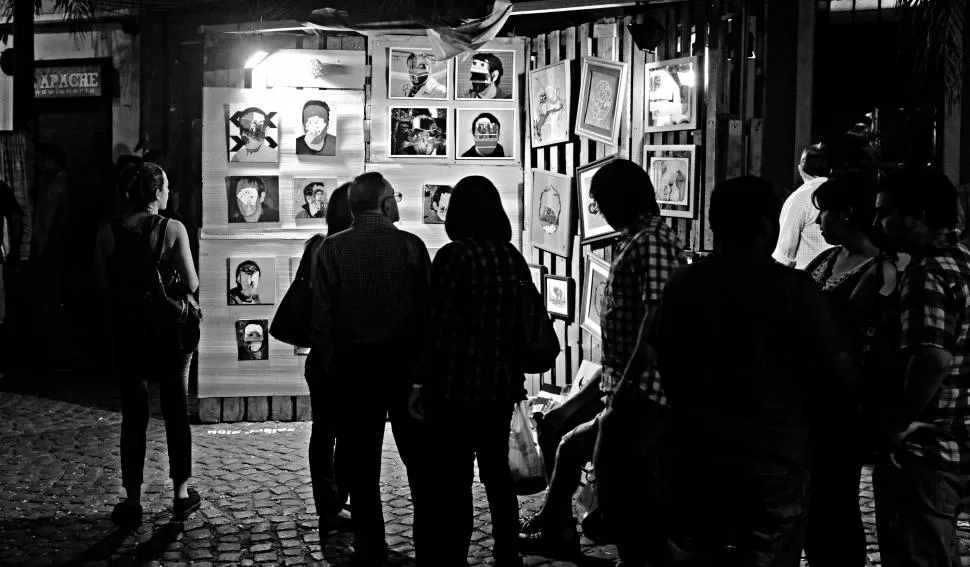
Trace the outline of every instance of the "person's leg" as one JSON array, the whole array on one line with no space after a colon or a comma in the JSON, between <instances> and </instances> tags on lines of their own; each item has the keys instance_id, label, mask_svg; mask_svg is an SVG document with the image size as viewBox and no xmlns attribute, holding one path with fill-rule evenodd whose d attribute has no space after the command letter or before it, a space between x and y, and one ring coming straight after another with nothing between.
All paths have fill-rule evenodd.
<instances>
[{"instance_id":1,"label":"person's leg","mask_svg":"<svg viewBox=\"0 0 970 567\"><path fill-rule=\"evenodd\" d=\"M564 436L578 426L595 418L605 407L601 399L601 394L598 388L598 380L591 384L587 383L583 389L568 399L564 404L549 411L537 423L538 444L544 460L547 478L550 483L555 466L557 450Z\"/></svg>"},{"instance_id":2,"label":"person's leg","mask_svg":"<svg viewBox=\"0 0 970 567\"><path fill-rule=\"evenodd\" d=\"M556 521L562 522L572 517L572 499L581 482L583 465L591 461L599 429L599 420L598 416L574 428L564 436L557 450L555 464L543 506L540 512L544 523Z\"/></svg>"},{"instance_id":3,"label":"person's leg","mask_svg":"<svg viewBox=\"0 0 970 567\"><path fill-rule=\"evenodd\" d=\"M415 552L419 562L423 564L425 545L428 535L425 506L426 500L424 496L425 476L428 463L421 423L412 418L406 406L411 387L407 384L387 385L386 388L388 413L396 446L406 470L413 509L413 532Z\"/></svg>"},{"instance_id":4,"label":"person's leg","mask_svg":"<svg viewBox=\"0 0 970 567\"><path fill-rule=\"evenodd\" d=\"M328 400L333 397L333 392L327 390L321 376L312 376L308 374L306 379L310 394L312 415L311 433L308 450L310 473L314 501L318 516L323 517L333 516L341 510L344 502L338 496L334 476L334 449L335 437L332 428L333 419L327 406Z\"/></svg>"},{"instance_id":5,"label":"person's leg","mask_svg":"<svg viewBox=\"0 0 970 567\"><path fill-rule=\"evenodd\" d=\"M146 439L149 416L149 394L147 382L125 375L120 376L121 384L122 421L121 428L120 451L122 475L122 484L126 491L126 502L131 505L140 505L146 447Z\"/></svg>"},{"instance_id":6,"label":"person's leg","mask_svg":"<svg viewBox=\"0 0 970 567\"><path fill-rule=\"evenodd\" d=\"M485 487L491 518L494 543L493 554L496 567L522 566L518 548L518 501L509 465L508 444L512 413L512 404L489 408L478 414L478 424L475 428L475 449L478 460L480 478ZM467 515L471 518L471 497L469 484ZM472 533L469 524L468 537Z\"/></svg>"},{"instance_id":7,"label":"person's leg","mask_svg":"<svg viewBox=\"0 0 970 567\"><path fill-rule=\"evenodd\" d=\"M418 556L419 564L435 567L466 567L468 551L474 520L474 513L472 495L475 455L472 447L478 420L478 412L471 409L465 411L449 408L431 406L426 408L426 431L428 442L428 473L424 478L426 493L434 496L428 498L422 521L427 524L427 532L436 538L423 548Z\"/></svg>"},{"instance_id":8,"label":"person's leg","mask_svg":"<svg viewBox=\"0 0 970 567\"><path fill-rule=\"evenodd\" d=\"M159 379L160 400L165 426L171 478L173 482L175 497L181 499L188 498L187 485L191 472L192 450L191 430L188 417L187 398L189 371L192 355L174 355L170 360L160 361L163 365Z\"/></svg>"},{"instance_id":9,"label":"person's leg","mask_svg":"<svg viewBox=\"0 0 970 567\"><path fill-rule=\"evenodd\" d=\"M788 474L753 475L745 479L733 498L739 512L736 522L737 528L737 548L739 564L752 567L799 567L801 559L806 529L808 494L808 474Z\"/></svg>"},{"instance_id":10,"label":"person's leg","mask_svg":"<svg viewBox=\"0 0 970 567\"><path fill-rule=\"evenodd\" d=\"M813 567L863 567L866 562L866 543L859 502L859 490L861 467L853 447L846 442L850 436L843 431L830 434L813 454L805 548L805 554Z\"/></svg>"}]
</instances>

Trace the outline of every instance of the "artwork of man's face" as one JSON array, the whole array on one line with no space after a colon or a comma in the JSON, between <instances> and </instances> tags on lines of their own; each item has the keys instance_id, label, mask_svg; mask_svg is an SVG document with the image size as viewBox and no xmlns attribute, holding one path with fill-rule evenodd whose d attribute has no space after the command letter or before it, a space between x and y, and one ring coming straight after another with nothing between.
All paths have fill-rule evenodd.
<instances>
[{"instance_id":1,"label":"artwork of man's face","mask_svg":"<svg viewBox=\"0 0 970 567\"><path fill-rule=\"evenodd\" d=\"M325 191L321 188L314 190L313 196L313 200L315 205L318 209L323 207L326 201L326 195Z\"/></svg>"},{"instance_id":2,"label":"artwork of man's face","mask_svg":"<svg viewBox=\"0 0 970 567\"><path fill-rule=\"evenodd\" d=\"M481 93L498 80L498 75L497 71L492 71L487 61L478 59L472 59L470 69L470 79L473 91L477 93Z\"/></svg>"},{"instance_id":3,"label":"artwork of man's face","mask_svg":"<svg viewBox=\"0 0 970 567\"><path fill-rule=\"evenodd\" d=\"M248 217L255 215L259 210L265 198L265 194L259 192L257 188L251 185L244 185L244 182L240 182L236 189L237 206L240 212L243 216Z\"/></svg>"},{"instance_id":4,"label":"artwork of man's face","mask_svg":"<svg viewBox=\"0 0 970 567\"><path fill-rule=\"evenodd\" d=\"M450 193L440 193L438 203L432 202L431 206L440 220L445 222L451 195Z\"/></svg>"},{"instance_id":5,"label":"artwork of man's face","mask_svg":"<svg viewBox=\"0 0 970 567\"><path fill-rule=\"evenodd\" d=\"M313 141L327 135L329 123L329 112L324 110L321 115L314 115L308 116L304 124L304 130L307 137Z\"/></svg>"},{"instance_id":6,"label":"artwork of man's face","mask_svg":"<svg viewBox=\"0 0 970 567\"><path fill-rule=\"evenodd\" d=\"M473 133L476 150L480 155L487 156L492 154L497 148L501 127L497 121L493 123L488 117L480 117L473 123Z\"/></svg>"},{"instance_id":7,"label":"artwork of man's face","mask_svg":"<svg viewBox=\"0 0 970 567\"><path fill-rule=\"evenodd\" d=\"M249 273L245 271L241 271L237 274L236 281L242 295L248 299L257 293L259 282L260 272L256 271Z\"/></svg>"},{"instance_id":8,"label":"artwork of man's face","mask_svg":"<svg viewBox=\"0 0 970 567\"><path fill-rule=\"evenodd\" d=\"M561 209L561 201L558 192L555 188L550 186L541 193L539 205L539 219L542 230L547 234L553 234L557 232L559 227L559 220Z\"/></svg>"},{"instance_id":9,"label":"artwork of man's face","mask_svg":"<svg viewBox=\"0 0 970 567\"><path fill-rule=\"evenodd\" d=\"M436 141L431 131L420 129L412 129L409 140L417 155L429 155L433 154L436 148Z\"/></svg>"},{"instance_id":10,"label":"artwork of man's face","mask_svg":"<svg viewBox=\"0 0 970 567\"><path fill-rule=\"evenodd\" d=\"M247 150L252 151L258 150L265 140L266 132L266 117L262 113L250 112L241 117L239 121L240 127L240 136L243 140Z\"/></svg>"},{"instance_id":11,"label":"artwork of man's face","mask_svg":"<svg viewBox=\"0 0 970 567\"><path fill-rule=\"evenodd\" d=\"M251 353L259 353L262 348L264 337L263 331L261 325L251 323L246 325L243 339L246 346Z\"/></svg>"},{"instance_id":12,"label":"artwork of man's face","mask_svg":"<svg viewBox=\"0 0 970 567\"><path fill-rule=\"evenodd\" d=\"M408 58L407 62L409 75L412 83L415 87L419 87L425 83L429 77L430 69L432 61L425 54L415 54Z\"/></svg>"}]
</instances>

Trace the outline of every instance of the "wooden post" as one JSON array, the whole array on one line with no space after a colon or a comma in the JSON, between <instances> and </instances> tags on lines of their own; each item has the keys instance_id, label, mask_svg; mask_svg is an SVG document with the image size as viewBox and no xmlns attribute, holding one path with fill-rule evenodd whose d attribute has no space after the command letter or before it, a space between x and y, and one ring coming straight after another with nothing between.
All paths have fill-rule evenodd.
<instances>
[{"instance_id":1,"label":"wooden post","mask_svg":"<svg viewBox=\"0 0 970 567\"><path fill-rule=\"evenodd\" d=\"M803 149L812 142L813 96L814 60L815 55L816 5L815 0L798 0L796 61L795 78L795 129L792 168L797 164Z\"/></svg>"},{"instance_id":2,"label":"wooden post","mask_svg":"<svg viewBox=\"0 0 970 567\"><path fill-rule=\"evenodd\" d=\"M28 131L28 144L32 144L36 133L36 109L34 93L34 3L26 0L17 0L13 2L14 32L14 73L13 96L14 100L13 111L13 129Z\"/></svg>"}]
</instances>

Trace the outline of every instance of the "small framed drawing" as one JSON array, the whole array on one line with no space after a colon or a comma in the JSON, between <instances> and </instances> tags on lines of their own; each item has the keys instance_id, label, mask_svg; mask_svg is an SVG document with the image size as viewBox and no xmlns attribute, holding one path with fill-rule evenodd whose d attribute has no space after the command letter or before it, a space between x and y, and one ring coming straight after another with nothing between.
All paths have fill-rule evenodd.
<instances>
[{"instance_id":1,"label":"small framed drawing","mask_svg":"<svg viewBox=\"0 0 970 567\"><path fill-rule=\"evenodd\" d=\"M448 99L448 61L440 61L436 59L430 49L400 48L389 48L388 59L388 99L409 99L442 100Z\"/></svg>"},{"instance_id":2,"label":"small framed drawing","mask_svg":"<svg viewBox=\"0 0 970 567\"><path fill-rule=\"evenodd\" d=\"M453 187L449 185L425 184L422 191L423 195L423 220L424 224L443 224L445 223L450 200Z\"/></svg>"},{"instance_id":3,"label":"small framed drawing","mask_svg":"<svg viewBox=\"0 0 970 567\"><path fill-rule=\"evenodd\" d=\"M645 145L643 151L643 159L642 163L650 178L662 216L685 218L695 218L695 145Z\"/></svg>"},{"instance_id":4,"label":"small framed drawing","mask_svg":"<svg viewBox=\"0 0 970 567\"><path fill-rule=\"evenodd\" d=\"M264 360L269 359L268 342L269 337L268 332L269 321L265 319L235 321L235 335L237 347L237 359L241 361Z\"/></svg>"},{"instance_id":5,"label":"small framed drawing","mask_svg":"<svg viewBox=\"0 0 970 567\"><path fill-rule=\"evenodd\" d=\"M532 201L530 216L530 232L533 245L538 248L566 258L570 257L572 250L572 177L566 175L539 170L533 170Z\"/></svg>"},{"instance_id":6,"label":"small framed drawing","mask_svg":"<svg viewBox=\"0 0 970 567\"><path fill-rule=\"evenodd\" d=\"M593 140L616 146L620 127L620 115L623 109L623 95L625 91L629 64L587 56L583 57L579 100L575 130L577 135L585 136Z\"/></svg>"},{"instance_id":7,"label":"small framed drawing","mask_svg":"<svg viewBox=\"0 0 970 567\"><path fill-rule=\"evenodd\" d=\"M339 186L339 181L335 178L297 178L293 179L294 185L293 198L296 212L294 218L297 225L310 224L325 225L326 211L331 193Z\"/></svg>"},{"instance_id":8,"label":"small framed drawing","mask_svg":"<svg viewBox=\"0 0 970 567\"><path fill-rule=\"evenodd\" d=\"M605 294L610 268L609 263L593 254L586 254L585 259L584 280L584 287L582 293L580 320L581 327L597 339L601 339L600 311Z\"/></svg>"},{"instance_id":9,"label":"small framed drawing","mask_svg":"<svg viewBox=\"0 0 970 567\"><path fill-rule=\"evenodd\" d=\"M337 122L337 112L330 102L320 99L309 99L302 105L301 116L302 134L295 138L295 153L299 156L329 157L338 155Z\"/></svg>"},{"instance_id":10,"label":"small framed drawing","mask_svg":"<svg viewBox=\"0 0 970 567\"><path fill-rule=\"evenodd\" d=\"M571 60L561 62L529 71L530 123L531 142L532 147L539 147L568 141L570 136L571 80Z\"/></svg>"},{"instance_id":11,"label":"small framed drawing","mask_svg":"<svg viewBox=\"0 0 970 567\"><path fill-rule=\"evenodd\" d=\"M576 173L581 242L584 245L618 236L619 232L609 225L598 209L597 205L590 196L591 181L596 172L605 165L614 160L616 156L612 155L577 168Z\"/></svg>"},{"instance_id":12,"label":"small framed drawing","mask_svg":"<svg viewBox=\"0 0 970 567\"><path fill-rule=\"evenodd\" d=\"M279 178L275 176L226 176L226 182L228 223L256 223L279 222Z\"/></svg>"},{"instance_id":13,"label":"small framed drawing","mask_svg":"<svg viewBox=\"0 0 970 567\"><path fill-rule=\"evenodd\" d=\"M227 305L264 305L276 303L276 276L275 257L244 257L231 258L227 260L228 268Z\"/></svg>"},{"instance_id":14,"label":"small framed drawing","mask_svg":"<svg viewBox=\"0 0 970 567\"><path fill-rule=\"evenodd\" d=\"M545 299L544 294L545 290L543 282L543 278L548 272L548 268L542 265L534 264L529 263L528 265L532 281L540 295Z\"/></svg>"},{"instance_id":15,"label":"small framed drawing","mask_svg":"<svg viewBox=\"0 0 970 567\"><path fill-rule=\"evenodd\" d=\"M515 54L514 50L492 50L488 51L480 51L460 56L455 59L455 100L501 100L510 101L514 99L515 81L516 81Z\"/></svg>"},{"instance_id":16,"label":"small framed drawing","mask_svg":"<svg viewBox=\"0 0 970 567\"><path fill-rule=\"evenodd\" d=\"M572 320L573 316L574 290L574 284L572 278L552 275L545 275L543 280L545 292L544 294L546 309L550 316L568 321Z\"/></svg>"},{"instance_id":17,"label":"small framed drawing","mask_svg":"<svg viewBox=\"0 0 970 567\"><path fill-rule=\"evenodd\" d=\"M230 163L279 163L279 118L276 111L266 110L262 107L252 106L242 103L224 104L225 126L225 133L227 145L227 158Z\"/></svg>"},{"instance_id":18,"label":"small framed drawing","mask_svg":"<svg viewBox=\"0 0 970 567\"><path fill-rule=\"evenodd\" d=\"M645 83L646 117L644 131L649 132L680 130L694 130L697 126L697 112L699 96L699 58L695 56L645 64Z\"/></svg>"},{"instance_id":19,"label":"small framed drawing","mask_svg":"<svg viewBox=\"0 0 970 567\"><path fill-rule=\"evenodd\" d=\"M410 107L392 107L388 109L390 130L389 157L436 158L448 156L448 111L444 108Z\"/></svg>"},{"instance_id":20,"label":"small framed drawing","mask_svg":"<svg viewBox=\"0 0 970 567\"><path fill-rule=\"evenodd\" d=\"M455 118L456 160L515 160L515 136L517 131L515 121L515 109L474 108L476 109L457 109Z\"/></svg>"}]
</instances>

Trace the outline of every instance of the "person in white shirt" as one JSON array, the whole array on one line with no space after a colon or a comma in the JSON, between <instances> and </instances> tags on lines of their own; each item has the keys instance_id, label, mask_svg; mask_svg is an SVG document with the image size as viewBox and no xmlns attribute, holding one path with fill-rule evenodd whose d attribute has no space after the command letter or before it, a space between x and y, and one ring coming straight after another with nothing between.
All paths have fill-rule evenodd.
<instances>
[{"instance_id":1,"label":"person in white shirt","mask_svg":"<svg viewBox=\"0 0 970 567\"><path fill-rule=\"evenodd\" d=\"M780 213L780 229L776 247L772 255L776 261L787 266L803 269L819 254L831 247L824 239L816 222L819 212L812 201L812 195L817 188L828 179L829 167L826 147L820 143L807 146L801 156L798 167L798 171L804 183L787 198Z\"/></svg>"}]
</instances>

